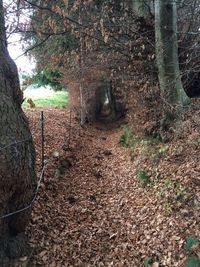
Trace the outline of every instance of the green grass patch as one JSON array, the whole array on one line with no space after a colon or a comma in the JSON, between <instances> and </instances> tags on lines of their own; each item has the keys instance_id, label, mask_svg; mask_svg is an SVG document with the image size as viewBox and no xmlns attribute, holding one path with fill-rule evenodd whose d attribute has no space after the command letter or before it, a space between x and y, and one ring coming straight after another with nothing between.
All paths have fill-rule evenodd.
<instances>
[{"instance_id":1,"label":"green grass patch","mask_svg":"<svg viewBox=\"0 0 200 267\"><path fill-rule=\"evenodd\" d=\"M44 107L44 106L48 107L65 108L67 106L68 102L68 93L65 91L58 91L53 94L54 95L37 98L38 97L32 97L32 99L36 107ZM27 99L24 100L23 106L24 108L28 108L29 106L28 102L27 104Z\"/></svg>"}]
</instances>

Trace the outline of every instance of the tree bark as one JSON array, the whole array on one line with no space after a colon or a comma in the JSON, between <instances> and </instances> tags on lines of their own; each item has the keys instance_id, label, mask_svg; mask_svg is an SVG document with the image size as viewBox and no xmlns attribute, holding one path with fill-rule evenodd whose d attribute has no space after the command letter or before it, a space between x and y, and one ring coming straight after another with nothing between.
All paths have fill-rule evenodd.
<instances>
[{"instance_id":1,"label":"tree bark","mask_svg":"<svg viewBox=\"0 0 200 267\"><path fill-rule=\"evenodd\" d=\"M133 0L132 3L132 8L134 12L135 12L138 17L148 18L150 15L150 13L152 5L152 1L140 0Z\"/></svg>"},{"instance_id":2,"label":"tree bark","mask_svg":"<svg viewBox=\"0 0 200 267\"><path fill-rule=\"evenodd\" d=\"M30 210L2 219L1 217L6 214L17 210L23 208L30 203L33 196L36 184L35 173L34 169L35 163L35 152L27 120L22 110L21 105L23 101L23 95L20 89L17 67L9 55L7 50L5 28L2 0L0 0L0 126L1 124L0 131L0 266L11 266L11 259L21 257L27 253L27 245L24 236L25 229L30 217ZM27 140L24 142L18 142L23 140Z\"/></svg>"},{"instance_id":3,"label":"tree bark","mask_svg":"<svg viewBox=\"0 0 200 267\"><path fill-rule=\"evenodd\" d=\"M166 104L176 110L189 102L189 99L186 94L183 88L179 66L178 52L177 41L177 15L176 2L169 0L155 0L155 24L156 46L156 55L158 70L159 81L163 99Z\"/></svg>"}]
</instances>

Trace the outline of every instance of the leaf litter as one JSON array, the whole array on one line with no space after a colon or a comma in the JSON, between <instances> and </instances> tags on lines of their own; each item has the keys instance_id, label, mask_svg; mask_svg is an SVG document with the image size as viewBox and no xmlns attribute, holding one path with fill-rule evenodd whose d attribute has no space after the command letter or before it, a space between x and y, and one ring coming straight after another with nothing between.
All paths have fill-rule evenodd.
<instances>
[{"instance_id":1,"label":"leaf litter","mask_svg":"<svg viewBox=\"0 0 200 267\"><path fill-rule=\"evenodd\" d=\"M123 128L118 125L87 125L83 128L79 127L78 121L72 118L71 137L69 144L69 111L65 110L46 108L44 112L45 116L45 158L47 166L45 172L45 182L40 191L32 212L32 218L27 231L33 252L31 266L57 267L66 266L119 266L143 267L146 259L151 259L148 266L184 267L189 253L199 256L199 246L195 243L193 250L189 252L184 249L185 243L188 237L200 238L200 223L199 161L199 147L184 140L168 143L168 148L163 150L157 155L146 153L141 143L133 149L123 148L119 143L119 139L123 132ZM34 131L39 117L39 110L33 111L26 111L32 129L36 148L37 158L36 166L39 174L41 154L41 144L40 129ZM151 181L143 187L138 179L137 172L145 170ZM62 163L69 161L71 165L60 172L56 171ZM158 145L153 146L154 152L160 149Z\"/></svg>"}]
</instances>

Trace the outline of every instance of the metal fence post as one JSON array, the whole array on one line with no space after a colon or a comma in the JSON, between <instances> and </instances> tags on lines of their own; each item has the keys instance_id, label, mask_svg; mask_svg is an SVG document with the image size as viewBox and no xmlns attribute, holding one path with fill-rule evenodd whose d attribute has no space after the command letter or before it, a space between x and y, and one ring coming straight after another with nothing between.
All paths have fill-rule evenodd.
<instances>
[{"instance_id":1,"label":"metal fence post","mask_svg":"<svg viewBox=\"0 0 200 267\"><path fill-rule=\"evenodd\" d=\"M45 142L44 133L44 113L45 112L41 111L41 157L42 161L41 163L42 179L43 183L44 181L44 169L43 171L45 163L44 162L44 140Z\"/></svg>"},{"instance_id":2,"label":"metal fence post","mask_svg":"<svg viewBox=\"0 0 200 267\"><path fill-rule=\"evenodd\" d=\"M72 124L71 126L72 122L72 111L70 108L70 113L69 124L69 128L68 141L68 150L70 148L71 136L71 128Z\"/></svg>"}]
</instances>

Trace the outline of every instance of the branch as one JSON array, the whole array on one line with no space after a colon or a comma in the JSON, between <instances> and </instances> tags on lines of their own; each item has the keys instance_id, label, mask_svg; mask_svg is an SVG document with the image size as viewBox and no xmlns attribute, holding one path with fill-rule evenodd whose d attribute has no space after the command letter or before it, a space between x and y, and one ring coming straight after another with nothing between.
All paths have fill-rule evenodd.
<instances>
[{"instance_id":1,"label":"branch","mask_svg":"<svg viewBox=\"0 0 200 267\"><path fill-rule=\"evenodd\" d=\"M14 59L16 60L21 57L28 53L30 51L31 51L36 48L40 46L48 40L51 36L52 35L47 36L46 38L40 42L29 48L23 53L16 58Z\"/></svg>"},{"instance_id":2,"label":"branch","mask_svg":"<svg viewBox=\"0 0 200 267\"><path fill-rule=\"evenodd\" d=\"M28 4L41 10L45 10L50 12L54 14L58 14L54 12L51 8L45 7L35 4L32 3L27 0L24 0L24 2L28 3ZM84 25L81 24L77 21L71 18L67 17L64 18L71 22L77 25L82 26ZM64 6L61 6L61 8L64 8Z\"/></svg>"}]
</instances>

